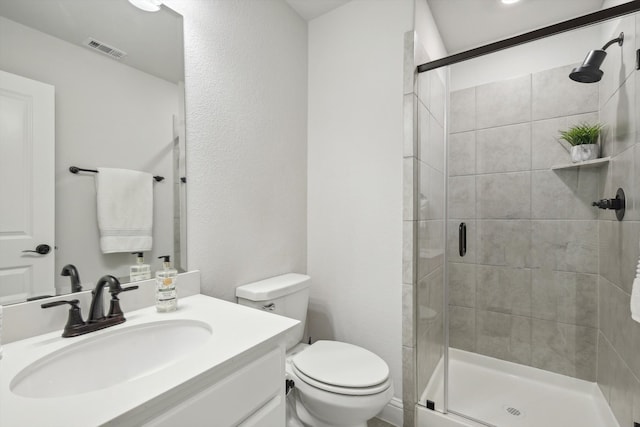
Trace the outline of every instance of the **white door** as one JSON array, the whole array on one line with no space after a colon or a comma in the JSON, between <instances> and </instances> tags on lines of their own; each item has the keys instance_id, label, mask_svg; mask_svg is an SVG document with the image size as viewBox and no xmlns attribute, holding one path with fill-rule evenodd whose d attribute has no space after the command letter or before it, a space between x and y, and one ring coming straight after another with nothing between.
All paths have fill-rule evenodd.
<instances>
[{"instance_id":1,"label":"white door","mask_svg":"<svg viewBox=\"0 0 640 427\"><path fill-rule=\"evenodd\" d=\"M27 297L46 294L54 295L54 206L55 200L54 159L55 155L54 90L53 86L2 71L0 71L0 304L23 300ZM40 246L40 253L23 251L34 250L40 245L49 245L49 250L47 254L44 246Z\"/></svg>"}]
</instances>

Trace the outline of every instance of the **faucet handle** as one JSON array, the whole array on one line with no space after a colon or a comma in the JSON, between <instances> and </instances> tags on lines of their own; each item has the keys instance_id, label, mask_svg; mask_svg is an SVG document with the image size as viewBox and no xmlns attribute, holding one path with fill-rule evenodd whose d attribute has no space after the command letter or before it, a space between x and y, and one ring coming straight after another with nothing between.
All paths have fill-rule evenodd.
<instances>
[{"instance_id":1,"label":"faucet handle","mask_svg":"<svg viewBox=\"0 0 640 427\"><path fill-rule=\"evenodd\" d=\"M71 305L66 325L65 325L62 336L65 337L71 337L79 335L78 329L86 325L82 317L79 305L79 300L75 299L73 300L61 300L48 303L41 304L41 308L44 309L67 304Z\"/></svg>"},{"instance_id":2,"label":"faucet handle","mask_svg":"<svg viewBox=\"0 0 640 427\"><path fill-rule=\"evenodd\" d=\"M124 322L124 315L121 309L120 305L120 301L118 297L119 293L133 290L138 289L139 285L130 286L125 288L120 288L116 290L110 291L111 295L110 307L108 313L107 318L122 318Z\"/></svg>"}]
</instances>

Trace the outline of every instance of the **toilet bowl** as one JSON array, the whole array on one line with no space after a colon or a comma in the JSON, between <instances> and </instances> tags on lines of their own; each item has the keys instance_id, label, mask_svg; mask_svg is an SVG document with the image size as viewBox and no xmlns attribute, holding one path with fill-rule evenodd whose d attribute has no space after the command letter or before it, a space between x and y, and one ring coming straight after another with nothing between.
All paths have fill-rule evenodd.
<instances>
[{"instance_id":1,"label":"toilet bowl","mask_svg":"<svg viewBox=\"0 0 640 427\"><path fill-rule=\"evenodd\" d=\"M286 374L295 384L292 394L287 400L288 414L287 427L366 427L366 422L380 412L393 396L393 389L388 366L380 357L363 348L343 342L322 340L309 345L300 343L303 335L308 301L310 277L292 273L242 286L236 289L237 303L295 318L301 322L287 337L287 351Z\"/></svg>"}]
</instances>

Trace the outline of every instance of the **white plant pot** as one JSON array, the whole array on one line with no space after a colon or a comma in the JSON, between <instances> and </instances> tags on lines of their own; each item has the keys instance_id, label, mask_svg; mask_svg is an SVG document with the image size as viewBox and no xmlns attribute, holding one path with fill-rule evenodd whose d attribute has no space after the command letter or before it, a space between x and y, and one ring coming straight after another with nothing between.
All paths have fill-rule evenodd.
<instances>
[{"instance_id":1,"label":"white plant pot","mask_svg":"<svg viewBox=\"0 0 640 427\"><path fill-rule=\"evenodd\" d=\"M599 156L599 144L585 144L581 145L571 146L571 159L573 163L597 159Z\"/></svg>"}]
</instances>

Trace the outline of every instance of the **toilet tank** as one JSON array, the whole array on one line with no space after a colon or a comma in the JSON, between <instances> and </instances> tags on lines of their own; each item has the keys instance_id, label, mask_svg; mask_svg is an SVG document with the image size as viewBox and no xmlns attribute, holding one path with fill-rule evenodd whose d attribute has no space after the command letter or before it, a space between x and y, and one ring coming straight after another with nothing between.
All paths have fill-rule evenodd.
<instances>
[{"instance_id":1,"label":"toilet tank","mask_svg":"<svg viewBox=\"0 0 640 427\"><path fill-rule=\"evenodd\" d=\"M295 327L287 334L286 341L287 351L299 343L303 337L307 313L309 295L310 277L306 275L294 273L290 273L240 286L235 290L238 304L247 306L277 314L300 321L300 324Z\"/></svg>"}]
</instances>

